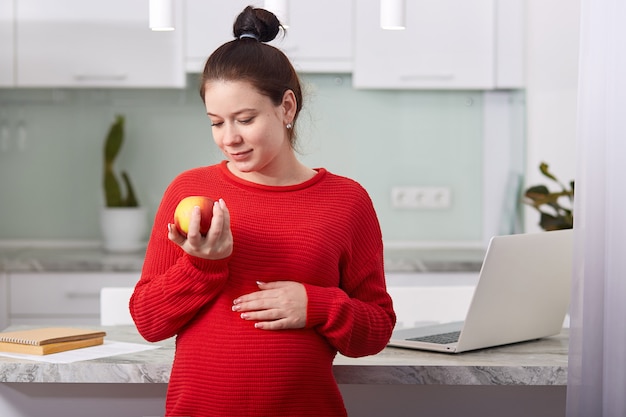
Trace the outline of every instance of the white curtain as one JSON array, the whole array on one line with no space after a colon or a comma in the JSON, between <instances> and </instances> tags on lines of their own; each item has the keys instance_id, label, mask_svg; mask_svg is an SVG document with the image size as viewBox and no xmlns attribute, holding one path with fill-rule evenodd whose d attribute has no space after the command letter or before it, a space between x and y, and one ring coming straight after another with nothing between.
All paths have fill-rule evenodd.
<instances>
[{"instance_id":1,"label":"white curtain","mask_svg":"<svg viewBox=\"0 0 626 417\"><path fill-rule=\"evenodd\" d=\"M567 400L567 417L626 417L626 23L626 2L622 0L581 0L581 24L578 101L577 158L574 218L575 216L574 271L571 313Z\"/></svg>"}]
</instances>

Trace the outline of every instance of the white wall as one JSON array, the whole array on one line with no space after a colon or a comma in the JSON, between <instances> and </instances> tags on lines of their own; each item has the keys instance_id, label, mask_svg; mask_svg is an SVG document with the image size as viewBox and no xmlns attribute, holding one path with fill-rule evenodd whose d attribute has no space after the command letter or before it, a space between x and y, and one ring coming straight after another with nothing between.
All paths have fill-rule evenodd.
<instances>
[{"instance_id":1,"label":"white wall","mask_svg":"<svg viewBox=\"0 0 626 417\"><path fill-rule=\"evenodd\" d=\"M526 186L551 183L537 170L542 161L548 163L553 174L564 182L569 182L575 175L576 112L577 94L579 24L580 6L578 1L566 0L527 0L527 72L527 145ZM525 225L527 231L539 231L539 214L528 206L525 210Z\"/></svg>"}]
</instances>

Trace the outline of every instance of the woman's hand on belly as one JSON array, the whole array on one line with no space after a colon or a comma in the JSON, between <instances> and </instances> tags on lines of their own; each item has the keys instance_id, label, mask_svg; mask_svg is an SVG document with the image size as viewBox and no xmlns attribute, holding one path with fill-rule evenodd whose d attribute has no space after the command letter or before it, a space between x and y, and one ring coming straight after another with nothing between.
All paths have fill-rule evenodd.
<instances>
[{"instance_id":1,"label":"woman's hand on belly","mask_svg":"<svg viewBox=\"0 0 626 417\"><path fill-rule=\"evenodd\" d=\"M259 291L247 294L237 298L233 302L232 311L239 312L242 319L256 322L255 327L259 329L270 330L295 329L304 328L306 323L307 301L307 293L303 284L290 281L277 281L268 283L258 282Z\"/></svg>"}]
</instances>

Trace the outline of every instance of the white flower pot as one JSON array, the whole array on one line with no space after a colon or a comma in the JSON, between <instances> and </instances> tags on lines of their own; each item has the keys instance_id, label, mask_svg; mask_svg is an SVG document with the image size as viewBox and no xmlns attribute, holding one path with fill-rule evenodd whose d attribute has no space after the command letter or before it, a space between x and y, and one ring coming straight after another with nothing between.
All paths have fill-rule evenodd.
<instances>
[{"instance_id":1,"label":"white flower pot","mask_svg":"<svg viewBox=\"0 0 626 417\"><path fill-rule=\"evenodd\" d=\"M103 246L106 251L113 252L135 252L144 249L146 245L147 223L147 214L145 209L141 207L119 207L111 208L107 207L102 209L101 214L101 227L103 239Z\"/></svg>"}]
</instances>

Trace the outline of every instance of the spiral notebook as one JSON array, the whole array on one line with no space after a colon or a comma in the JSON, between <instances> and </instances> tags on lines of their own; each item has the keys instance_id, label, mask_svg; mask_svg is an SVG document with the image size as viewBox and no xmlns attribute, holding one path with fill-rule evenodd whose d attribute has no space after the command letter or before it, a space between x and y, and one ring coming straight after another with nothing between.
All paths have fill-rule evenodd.
<instances>
[{"instance_id":1,"label":"spiral notebook","mask_svg":"<svg viewBox=\"0 0 626 417\"><path fill-rule=\"evenodd\" d=\"M537 339L557 334L561 332L569 304L573 256L573 229L501 236L495 236L490 240L470 306L464 321L413 328L396 330L392 335L389 346L451 353L455 353Z\"/></svg>"},{"instance_id":2,"label":"spiral notebook","mask_svg":"<svg viewBox=\"0 0 626 417\"><path fill-rule=\"evenodd\" d=\"M102 344L106 335L104 331L75 328L65 327L47 327L40 328L20 330L4 332L0 332L0 351L5 352L21 353L41 355L59 352Z\"/></svg>"}]
</instances>

